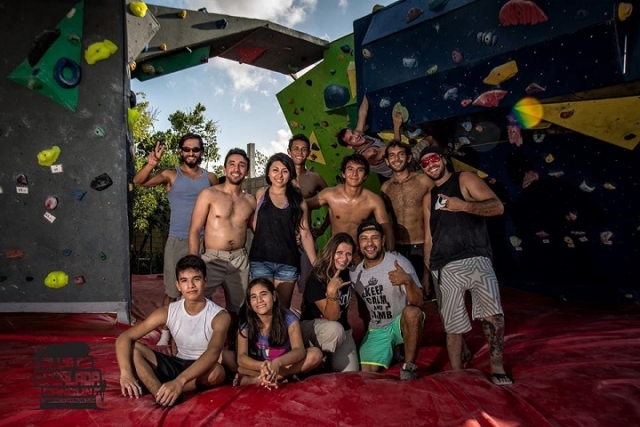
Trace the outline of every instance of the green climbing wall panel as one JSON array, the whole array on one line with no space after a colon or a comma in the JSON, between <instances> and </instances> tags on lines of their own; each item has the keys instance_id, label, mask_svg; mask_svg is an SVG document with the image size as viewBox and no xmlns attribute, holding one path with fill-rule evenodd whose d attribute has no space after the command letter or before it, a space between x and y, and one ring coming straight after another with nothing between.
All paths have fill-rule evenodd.
<instances>
[{"instance_id":1,"label":"green climbing wall panel","mask_svg":"<svg viewBox=\"0 0 640 427\"><path fill-rule=\"evenodd\" d=\"M54 70L60 58L65 58L80 66L81 58L84 2L82 1L74 6L60 22L56 28L59 32L59 36L49 47L40 36L28 58L40 58L33 66L29 63L29 59L25 59L7 78L42 95L75 112L77 107L79 89L79 85L68 88L61 86L54 77ZM62 76L67 80L72 79L71 68L65 67L62 71ZM33 52L40 50L39 54Z\"/></svg>"}]
</instances>

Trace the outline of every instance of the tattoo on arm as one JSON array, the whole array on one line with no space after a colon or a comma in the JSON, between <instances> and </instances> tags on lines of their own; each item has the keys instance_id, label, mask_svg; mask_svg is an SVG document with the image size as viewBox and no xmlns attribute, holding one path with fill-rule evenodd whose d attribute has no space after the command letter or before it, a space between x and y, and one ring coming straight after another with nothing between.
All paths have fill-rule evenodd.
<instances>
[{"instance_id":1,"label":"tattoo on arm","mask_svg":"<svg viewBox=\"0 0 640 427\"><path fill-rule=\"evenodd\" d=\"M467 201L468 205L467 213L468 213L480 216L495 216L500 215L504 212L504 207L501 201L497 199L493 198L488 200L480 201Z\"/></svg>"}]
</instances>

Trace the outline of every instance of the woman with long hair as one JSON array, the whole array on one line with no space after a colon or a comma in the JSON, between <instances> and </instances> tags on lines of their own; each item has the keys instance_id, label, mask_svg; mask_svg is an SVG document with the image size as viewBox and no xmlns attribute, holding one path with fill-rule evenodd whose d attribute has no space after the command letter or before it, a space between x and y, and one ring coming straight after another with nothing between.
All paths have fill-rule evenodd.
<instances>
[{"instance_id":1,"label":"woman with long hair","mask_svg":"<svg viewBox=\"0 0 640 427\"><path fill-rule=\"evenodd\" d=\"M306 373L316 368L322 361L323 355L319 348L305 349L297 317L290 311L282 307L274 285L270 280L263 278L256 278L249 283L243 308L245 322L240 325L237 342L237 352L238 374L233 385L259 384L268 388L277 387L278 382L298 373Z\"/></svg>"},{"instance_id":2,"label":"woman with long hair","mask_svg":"<svg viewBox=\"0 0 640 427\"><path fill-rule=\"evenodd\" d=\"M268 159L265 174L268 187L257 192L256 197L258 201L253 224L254 236L249 255L250 263L250 278L267 278L273 282L281 299L282 306L286 308L290 307L294 285L299 276L300 260L296 235L300 235L300 241L311 263L315 262L316 254L313 237L309 226L307 206L300 189L293 183L297 176L293 162L290 157L282 153L277 153Z\"/></svg>"},{"instance_id":3,"label":"woman with long hair","mask_svg":"<svg viewBox=\"0 0 640 427\"><path fill-rule=\"evenodd\" d=\"M352 237L347 233L341 232L332 237L320 253L306 283L304 292L301 319L301 325L304 342L320 348L330 357L331 369L336 372L355 371L359 370L359 364L356 346L348 319L348 309L352 293L349 275L349 269L356 246Z\"/></svg>"}]
</instances>

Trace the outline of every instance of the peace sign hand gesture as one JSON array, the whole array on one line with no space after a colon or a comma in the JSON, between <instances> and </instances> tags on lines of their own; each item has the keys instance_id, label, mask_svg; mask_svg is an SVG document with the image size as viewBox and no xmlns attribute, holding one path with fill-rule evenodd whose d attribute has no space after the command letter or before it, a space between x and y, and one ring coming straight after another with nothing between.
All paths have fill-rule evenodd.
<instances>
[{"instance_id":1,"label":"peace sign hand gesture","mask_svg":"<svg viewBox=\"0 0 640 427\"><path fill-rule=\"evenodd\" d=\"M163 153L165 149L165 145L161 145L160 142L157 142L155 147L153 151L149 154L148 160L148 164L151 166L156 167L159 163Z\"/></svg>"}]
</instances>

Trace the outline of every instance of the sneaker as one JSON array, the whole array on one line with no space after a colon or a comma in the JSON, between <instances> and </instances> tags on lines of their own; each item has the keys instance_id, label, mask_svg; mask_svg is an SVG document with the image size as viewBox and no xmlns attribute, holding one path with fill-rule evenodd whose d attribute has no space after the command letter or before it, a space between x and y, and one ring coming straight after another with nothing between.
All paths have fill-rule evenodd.
<instances>
[{"instance_id":1,"label":"sneaker","mask_svg":"<svg viewBox=\"0 0 640 427\"><path fill-rule=\"evenodd\" d=\"M403 380L409 380L418 379L419 375L418 368L416 364L412 362L406 362L408 363L404 363L400 371L400 379Z\"/></svg>"}]
</instances>

